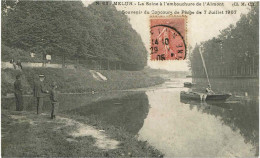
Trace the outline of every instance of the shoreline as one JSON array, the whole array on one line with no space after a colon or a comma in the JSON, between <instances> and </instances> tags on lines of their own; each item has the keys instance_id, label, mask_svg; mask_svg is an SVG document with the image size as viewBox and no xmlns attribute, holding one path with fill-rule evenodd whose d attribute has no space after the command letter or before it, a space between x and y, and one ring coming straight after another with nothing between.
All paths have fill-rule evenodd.
<instances>
[{"instance_id":1,"label":"shoreline","mask_svg":"<svg viewBox=\"0 0 260 158\"><path fill-rule=\"evenodd\" d=\"M149 87L164 83L165 79L162 78L158 75L154 75L154 72L150 70L132 71L124 71L96 70L94 75L93 70L85 69L76 70L65 69L43 68L28 68L21 71L10 69L2 69L1 75L2 75L2 86L1 93L2 97L6 97L9 92L9 95L13 93L13 84L15 80L15 76L22 73L22 80L23 92L24 96L32 94L33 84L36 79L37 79L39 74L43 74L46 76L45 83L47 89L50 89L49 85L54 81L59 85L57 90L61 93L78 94L86 93L86 94L94 92L114 91L125 90ZM96 76L97 72L103 76L107 80L103 80Z\"/></svg>"},{"instance_id":2,"label":"shoreline","mask_svg":"<svg viewBox=\"0 0 260 158\"><path fill-rule=\"evenodd\" d=\"M162 83L160 83L156 85L153 85L148 87L134 88L129 89L117 90L112 90L102 91L98 92L98 91L93 93L91 92L75 93L57 93L60 95L79 95L94 94L92 95L97 94L105 93L114 92L129 92L144 91L150 90L150 88L156 88L156 87L164 84L165 82L165 81ZM15 97L13 93L8 93L7 96L2 96L1 98L7 99L12 98L14 98ZM33 97L33 95L31 94L28 95L28 94L22 96L25 97Z\"/></svg>"},{"instance_id":3,"label":"shoreline","mask_svg":"<svg viewBox=\"0 0 260 158\"><path fill-rule=\"evenodd\" d=\"M235 78L240 79L257 79L260 77L256 76L222 76L216 77L218 76L214 77L209 76L210 79L230 79L228 78L233 79L237 79ZM189 76L185 78L205 78L207 77L203 77L201 76L202 77L197 76L199 77Z\"/></svg>"},{"instance_id":4,"label":"shoreline","mask_svg":"<svg viewBox=\"0 0 260 158\"><path fill-rule=\"evenodd\" d=\"M162 153L156 149L150 146L147 142L139 141L136 136L129 133L122 129L101 122L96 118L62 114L58 115L56 119L52 121L49 117L49 114L43 113L41 115L37 115L32 112L24 111L20 112L7 110L2 110L2 157L10 157L14 156L19 157L47 157L51 156L58 157L65 155L69 155L69 157L145 157L163 157ZM30 148L33 146L37 146L37 148ZM114 146L110 143L116 144Z\"/></svg>"},{"instance_id":5,"label":"shoreline","mask_svg":"<svg viewBox=\"0 0 260 158\"><path fill-rule=\"evenodd\" d=\"M158 77L151 76L143 71L137 71L133 72L129 71L98 71L109 79L106 81L98 81L93 78L90 73L81 71L49 69L43 69L37 68L37 72L33 69L27 69L23 70L23 79L25 87L25 93L30 92L33 82L31 76L35 76L39 73L47 74L46 80L47 84L58 79L61 92L60 95L64 95L63 98L67 95L75 95L74 100L80 99L79 95L86 95L83 100L74 102L74 106L68 105L61 108L56 120L51 120L48 112L50 107L49 103L44 104L45 108L44 115L36 115L34 110L35 108L31 93L23 95L26 99L24 99L24 111L15 111L15 104L11 93L7 93L13 86L13 79L18 71L8 69L2 70L2 90L10 96L3 96L3 92L1 97L8 100L2 102L2 156L12 156L33 157L37 156L44 157L53 156L58 157L66 155L72 157L83 157L81 156L95 157L163 157L162 153L148 144L147 142L139 141L136 135L128 132L124 129L103 122L102 119L94 117L90 115L82 116L67 112L85 105L109 99L114 99L118 97L122 97L136 93L135 91L142 91L146 88L160 85L164 83L165 79ZM102 141L101 144L101 149L98 145L103 138L109 142L119 142L118 146L110 149L102 148ZM86 136L78 131L90 130L96 134ZM71 120L69 125L64 120ZM39 146L36 148L31 148L31 146ZM74 136L79 134L79 138ZM54 144L60 144L59 146ZM99 133L97 138L97 133Z\"/></svg>"},{"instance_id":6,"label":"shoreline","mask_svg":"<svg viewBox=\"0 0 260 158\"><path fill-rule=\"evenodd\" d=\"M34 110L28 110L26 107L24 111L15 111L11 109L5 109L2 101L2 125L3 131L2 144L2 156L20 156L24 157L33 156L52 156L59 157L63 155L67 155L79 157L85 156L90 157L163 157L164 155L158 150L151 146L145 141L140 141L136 135L131 133L125 129L117 127L111 124L108 124L98 117L90 115L77 115L70 111L91 104L109 99L119 98L135 94L140 92L123 92L119 90L119 91L111 96L110 93L96 93L97 95L87 95L87 97L82 96L87 100L88 100L87 105L82 105L82 102L77 103L78 105L71 107L72 106L67 107L63 105L59 114L56 120L51 120L50 115L46 109L42 115L36 115ZM95 135L84 136L83 131L88 132L87 130L95 131L103 135L109 140L104 142L114 141L119 142L116 148L105 150L104 149L100 150L97 144L101 140ZM76 150L81 150L84 148L84 152L78 153L73 152L74 149L70 151L72 152L60 150L69 143L73 143L73 148ZM24 150L30 146L41 142L45 145L32 150L29 155ZM51 148L59 153L50 153L44 152L45 148ZM17 140L11 139L15 136L23 135L25 133L31 133L23 138L22 136ZM22 145L18 145L22 138L28 140ZM49 146L45 147L46 139L53 143ZM66 120L70 120L71 123L62 122L62 118L66 118ZM38 141L33 141L28 137L35 136ZM13 131L14 127L18 132L12 132L7 134L5 131ZM61 146L52 146L52 144L58 144L65 144ZM61 133L57 136L60 138L55 138L57 131ZM15 148L15 151L10 151L9 148ZM84 147L83 148L81 144L89 144ZM48 110L50 105L46 104ZM29 106L28 104L23 107ZM101 97L101 99L96 99Z\"/></svg>"}]
</instances>

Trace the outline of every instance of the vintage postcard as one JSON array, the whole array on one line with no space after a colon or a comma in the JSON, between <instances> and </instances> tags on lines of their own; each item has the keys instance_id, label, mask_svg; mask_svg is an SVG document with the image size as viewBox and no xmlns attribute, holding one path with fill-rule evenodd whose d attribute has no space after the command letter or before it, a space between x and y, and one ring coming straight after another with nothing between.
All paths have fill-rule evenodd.
<instances>
[{"instance_id":1,"label":"vintage postcard","mask_svg":"<svg viewBox=\"0 0 260 158\"><path fill-rule=\"evenodd\" d=\"M259 2L255 1L189 1L100 1L78 0L74 1L52 0L1 0L1 143L1 157L8 157L238 157L259 157Z\"/></svg>"}]
</instances>

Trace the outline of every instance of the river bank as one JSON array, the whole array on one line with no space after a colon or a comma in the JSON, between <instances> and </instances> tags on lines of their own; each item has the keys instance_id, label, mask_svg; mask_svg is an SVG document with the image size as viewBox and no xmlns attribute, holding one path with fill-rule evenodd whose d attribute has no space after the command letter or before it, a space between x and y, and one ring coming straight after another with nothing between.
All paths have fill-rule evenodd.
<instances>
[{"instance_id":1,"label":"river bank","mask_svg":"<svg viewBox=\"0 0 260 158\"><path fill-rule=\"evenodd\" d=\"M58 86L58 90L62 93L74 93L99 92L111 90L123 90L136 88L140 88L152 86L163 83L164 79L160 77L153 74L151 70L134 71L108 70L104 70L94 71L87 69L67 69L45 68L26 68L21 71L12 69L2 69L1 76L2 74L2 97L9 93L13 93L13 84L15 80L15 76L18 74L22 74L22 78L23 90L24 94L32 94L33 84L39 74L44 74L46 77L45 82L48 87L53 81L57 82ZM100 78L97 73L101 74L104 79Z\"/></svg>"},{"instance_id":2,"label":"river bank","mask_svg":"<svg viewBox=\"0 0 260 158\"><path fill-rule=\"evenodd\" d=\"M88 70L74 70L46 68L29 68L22 71L10 69L6 69L2 70L2 101L1 105L2 109L2 156L21 156L25 157L48 156L62 156L81 157L85 156L92 157L159 157L163 156L163 154L149 145L144 141L139 141L135 134L129 132L124 128L111 124L107 124L103 118L88 114L80 115L74 112L77 108L97 106L98 107L100 102L113 99L125 97L139 92L129 92L123 90L153 86L164 82L165 80L146 70L140 71L96 71L104 76L107 80L102 80L98 79ZM32 91L33 81L40 74L46 75L46 86L55 80L58 84L60 93L73 93L73 95L69 94L60 94L59 97L60 104L59 113L56 120L51 120L49 115L51 106L50 102L47 97L44 102L43 114L37 116L35 113L36 108L34 99L31 95ZM24 98L24 112L15 112L15 102L13 98L3 97L4 94L12 93L14 78L19 72L23 74L22 80L24 93L27 95ZM128 104L124 109L132 105L132 109L139 109L140 118L130 119L134 126L141 126L148 110L148 106L143 107L143 104ZM103 110L103 114L112 113L118 113L118 109L122 109L122 105L116 102L111 105L115 106L120 105L116 111L109 109ZM116 119L123 119L121 116ZM136 111L132 111L135 116ZM121 110L121 113L126 110Z\"/></svg>"},{"instance_id":3,"label":"river bank","mask_svg":"<svg viewBox=\"0 0 260 158\"><path fill-rule=\"evenodd\" d=\"M24 112L15 112L15 103L13 98L4 98L2 104L2 149L4 156L21 155L21 156L48 155L48 151L52 152L52 155L67 154L71 156L83 156L87 155L103 157L107 156L114 157L156 157L160 156L173 157L185 157L189 156L198 157L207 155L209 157L249 157L258 156L259 106L257 80L247 80L241 79L237 80L215 79L211 79L211 83L214 91L221 91L231 92L235 97L224 103L199 102L193 101L187 102L180 99L180 91L186 91L189 89L183 86L183 82L191 82L191 79L173 77L164 84L151 87L142 90L130 91L119 91L81 94L77 95L61 94L59 97L60 104L58 118L53 122L50 118L50 104L46 98L44 105L44 115L36 116L36 109L33 97L25 97L25 104L30 106L26 107ZM192 81L198 84L195 88L206 86L207 79L196 79ZM38 147L32 149L31 155L27 148L30 148L30 143ZM110 143L108 150L104 150L104 144ZM101 138L108 138L102 143ZM34 139L29 138L31 132ZM40 146L40 142L45 145Z\"/></svg>"},{"instance_id":4,"label":"river bank","mask_svg":"<svg viewBox=\"0 0 260 158\"><path fill-rule=\"evenodd\" d=\"M45 113L38 115L34 113L26 111L20 112L6 110L2 110L2 156L9 157L60 157L65 155L71 157L138 157L159 157L163 155L157 150L151 147L145 142L137 140L135 136L129 134L122 129L102 124L98 119L88 119L84 117L76 116L71 117L67 115L58 115L54 121L50 119L49 114Z\"/></svg>"},{"instance_id":5,"label":"river bank","mask_svg":"<svg viewBox=\"0 0 260 158\"><path fill-rule=\"evenodd\" d=\"M24 111L20 112L15 111L15 103L13 98L2 99L2 156L13 157L13 156L30 157L51 157L55 156L59 157L65 155L73 157L82 157L86 156L91 157L162 157L163 154L151 146L145 141L139 141L135 133L128 131L133 131L137 132L142 126L149 109L147 97L143 99L144 95L140 92L134 92L118 91L114 93L107 92L91 94L69 95L60 95L59 100L60 104L59 108L59 112L55 120L50 120L50 113L51 105L47 97L44 102L43 113L40 115L36 115L36 107L33 97L24 97ZM134 103L131 98L127 104L122 104L121 99L126 100L134 96L136 101ZM90 109L100 109L100 116ZM129 124L133 125L126 129L118 124L128 126ZM106 109L100 108L106 104ZM137 104L136 100L140 100ZM79 111L84 112L79 114ZM129 122L126 125L125 121ZM109 124L107 120L111 121Z\"/></svg>"}]
</instances>

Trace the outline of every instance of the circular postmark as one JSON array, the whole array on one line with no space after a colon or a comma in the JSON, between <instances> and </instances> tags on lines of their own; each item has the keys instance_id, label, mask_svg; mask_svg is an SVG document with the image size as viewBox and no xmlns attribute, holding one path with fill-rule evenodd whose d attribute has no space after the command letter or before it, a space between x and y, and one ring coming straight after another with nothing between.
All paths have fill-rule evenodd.
<instances>
[{"instance_id":1,"label":"circular postmark","mask_svg":"<svg viewBox=\"0 0 260 158\"><path fill-rule=\"evenodd\" d=\"M151 55L151 60L184 60L186 57L186 46L184 38L179 31L175 28L171 26L165 25L153 25L155 26L151 26L150 30L151 36L151 45L150 49Z\"/></svg>"}]
</instances>

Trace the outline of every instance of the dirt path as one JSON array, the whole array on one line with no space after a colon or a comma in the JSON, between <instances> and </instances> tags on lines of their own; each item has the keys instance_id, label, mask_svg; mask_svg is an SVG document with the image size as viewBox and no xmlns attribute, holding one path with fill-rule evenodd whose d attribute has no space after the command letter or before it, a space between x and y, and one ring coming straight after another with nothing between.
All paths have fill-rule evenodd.
<instances>
[{"instance_id":1,"label":"dirt path","mask_svg":"<svg viewBox=\"0 0 260 158\"><path fill-rule=\"evenodd\" d=\"M58 156L60 155L77 156L78 154L74 152L80 149L79 156L81 152L91 150L96 151L96 153L100 153L112 150L118 149L120 142L116 140L109 138L105 132L105 131L97 129L84 123L81 123L75 120L65 117L57 116L55 120L50 119L49 115L44 113L40 115L28 112L18 112L12 111L2 110L2 130L2 156L14 156L14 152L16 156ZM69 150L65 151L60 151L68 147L69 143ZM54 151L46 154L46 151ZM70 151L71 149L71 153L65 153ZM33 149L32 146L36 146ZM27 150L29 152L24 152ZM89 154L95 156L97 155Z\"/></svg>"},{"instance_id":2,"label":"dirt path","mask_svg":"<svg viewBox=\"0 0 260 158\"><path fill-rule=\"evenodd\" d=\"M2 109L1 121L2 127L1 135L2 139L2 156L5 157L76 157L142 157L156 157L162 154L144 142L139 141L132 135L130 135L123 130L115 128L112 126L107 126L110 128L104 128L101 126L90 125L86 123L85 119L77 116L72 116L64 115L56 116L55 120L50 119L50 115L44 113L40 115L37 115L33 112L19 112Z\"/></svg>"},{"instance_id":3,"label":"dirt path","mask_svg":"<svg viewBox=\"0 0 260 158\"><path fill-rule=\"evenodd\" d=\"M42 125L44 121L48 123L55 123L57 124L55 128L53 128L53 131L62 130L66 128L72 128L68 134L69 135L73 137L65 139L68 141L73 141L77 142L76 138L82 137L89 136L93 137L96 141L94 145L100 149L106 150L117 149L120 142L110 138L106 135L104 130L99 130L93 127L83 123L81 123L75 120L71 119L65 117L57 116L57 118L53 120L48 120L46 121L46 119L49 115L45 113L40 114L44 117L44 119L40 119L30 118L34 116L26 114L25 112L24 115L7 115L17 123L28 123L33 126L40 126Z\"/></svg>"},{"instance_id":4,"label":"dirt path","mask_svg":"<svg viewBox=\"0 0 260 158\"><path fill-rule=\"evenodd\" d=\"M57 117L56 121L64 123L64 126L76 126L75 130L71 131L69 134L75 138L87 136L90 136L96 139L96 141L95 146L101 149L106 150L117 149L119 144L119 142L110 138L105 134L103 130L98 130L93 127L86 124L81 123L72 119L67 118L63 117ZM73 139L69 138L68 141L75 141L77 140ZM62 126L58 127L56 128L62 128Z\"/></svg>"}]
</instances>

